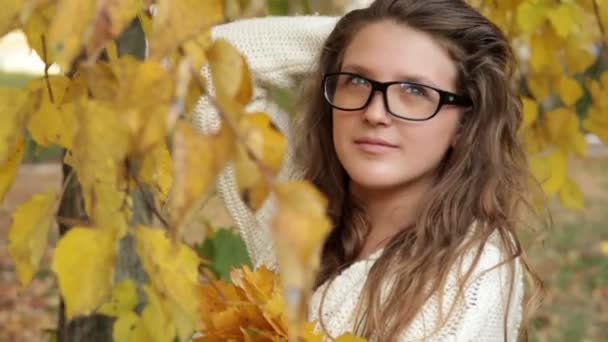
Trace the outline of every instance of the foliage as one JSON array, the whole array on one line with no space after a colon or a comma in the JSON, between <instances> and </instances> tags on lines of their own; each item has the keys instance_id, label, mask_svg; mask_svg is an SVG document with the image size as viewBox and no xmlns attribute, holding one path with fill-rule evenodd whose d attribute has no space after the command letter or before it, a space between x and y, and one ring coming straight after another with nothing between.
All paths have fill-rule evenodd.
<instances>
[{"instance_id":1,"label":"foliage","mask_svg":"<svg viewBox=\"0 0 608 342\"><path fill-rule=\"evenodd\" d=\"M517 71L518 82L521 86L524 115L524 124L521 131L526 150L529 155L532 173L541 184L546 195L550 196L557 195L565 207L580 210L584 205L584 197L579 187L568 174L568 160L573 157L583 158L588 155L588 144L584 133L592 133L598 136L604 143L608 143L608 71L600 72L608 67L608 0L553 1L545 0L521 0L487 1L469 0L471 4L477 7L507 34L516 51L520 67Z\"/></svg>"},{"instance_id":2,"label":"foliage","mask_svg":"<svg viewBox=\"0 0 608 342\"><path fill-rule=\"evenodd\" d=\"M239 189L244 199L253 209L258 208L272 191L278 191L281 206L274 229L278 246L287 245L297 255L281 261L285 268L300 274L313 274L318 264L318 250L329 227L325 212L326 201L309 183L279 183L274 179L285 153L286 141L265 113L245 113L245 106L252 98L252 81L245 59L227 41L211 39L210 26L224 20L223 1L161 0L98 1L94 0L10 0L0 20L0 36L14 29L23 29L30 45L46 63L45 76L29 81L23 89L0 88L0 107L3 113L0 124L0 188L2 196L10 186L23 156L25 134L30 135L40 147L59 146L66 150L64 161L72 167L82 190L87 218L83 220L67 220L71 227L57 243L52 263L66 307L67 319L97 313L116 317L113 334L116 340L188 340L194 331L207 328L199 318L201 307L201 278L208 282L216 281L208 266L191 247L183 242L182 231L194 212L207 197L217 175L229 161L235 161ZM9 249L22 284L27 286L38 268L62 195L51 192L35 196L15 211L9 235ZM195 131L188 122L197 99L208 91L199 71L205 65L209 65L215 89L212 99L222 114L223 124L219 133L204 135ZM287 300L285 308L276 305L273 309L288 318L281 335L286 339L288 330L294 338L306 316L303 311L312 283L309 276L288 281L286 291L304 294ZM136 17L140 20L149 42L149 54L143 62L128 56L119 56L114 40ZM145 284L115 277L118 242L126 238L134 239L135 250L150 281ZM133 224L133 195L139 189L149 189L154 195L154 202L149 204L157 218L148 226ZM296 222L323 222L300 234L307 244L296 245L287 232L297 230ZM217 263L211 269L226 276L228 265ZM60 65L60 75L47 75L50 64ZM135 303L145 298L145 307L136 309ZM214 241L224 249L219 232Z\"/></svg>"},{"instance_id":3,"label":"foliage","mask_svg":"<svg viewBox=\"0 0 608 342\"><path fill-rule=\"evenodd\" d=\"M45 76L29 81L23 89L0 88L0 202L12 183L24 155L25 136L31 136L40 147L59 146L66 150L64 161L72 167L83 191L87 220L75 222L57 244L52 263L69 319L98 312L115 317L114 340L157 341L188 340L196 329L206 333L202 340L221 340L229 336L244 340L269 339L280 341L299 336L310 342L322 339L304 319L314 273L319 264L319 248L329 229L325 198L307 182L277 182L274 178L285 154L286 142L265 113L245 113L245 107L252 98L252 80L246 61L227 41L211 39L210 26L239 15L240 7L227 14L223 0L8 0L0 16L0 37L14 29L24 30L29 44L46 63ZM470 1L506 31L515 46L522 68L517 70L523 93L524 125L521 130L532 171L548 196L558 195L568 208L582 208L583 194L566 170L570 156L586 157L588 148L584 133L591 132L608 142L608 72L604 71L608 50L608 0L557 1L539 0ZM229 162L234 162L241 196L252 209L259 208L269 193L274 193L280 205L272 226L283 279L262 268L253 272L247 268L231 273L232 283L214 277L212 271L226 277L228 265L206 263L182 238L182 231L208 194L218 173ZM15 211L9 234L9 250L22 285L27 286L37 270L63 194L48 191L34 196ZM188 121L198 97L207 93L206 81L198 74L202 66L209 66L215 91L211 99L220 110L223 125L218 133L204 135L194 130ZM117 281L115 271L118 243L126 238L132 239L149 281L142 285L128 279ZM114 40L136 17L140 20L149 43L149 55L142 61L118 54ZM149 226L133 225L133 193L148 188L155 196L149 205L157 217ZM48 76L48 67L55 62L61 69L60 75ZM343 341L358 341L354 336L344 336ZM283 297L279 289L295 295ZM286 11L277 1L273 8ZM143 309L135 304L145 298Z\"/></svg>"}]
</instances>

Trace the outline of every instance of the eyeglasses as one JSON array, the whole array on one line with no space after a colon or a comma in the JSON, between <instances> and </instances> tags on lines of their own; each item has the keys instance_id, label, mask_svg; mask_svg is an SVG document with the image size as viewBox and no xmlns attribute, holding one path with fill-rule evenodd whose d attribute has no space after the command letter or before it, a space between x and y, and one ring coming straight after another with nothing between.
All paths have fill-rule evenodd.
<instances>
[{"instance_id":1,"label":"eyeglasses","mask_svg":"<svg viewBox=\"0 0 608 342\"><path fill-rule=\"evenodd\" d=\"M378 82L354 73L341 72L326 74L323 81L324 95L327 102L334 108L345 111L353 111L360 110L368 106L375 91L381 91L385 106L389 113L398 118L414 121L424 121L433 118L439 111L443 105L451 105L467 107L473 104L469 97L456 94L418 83L401 81L389 82Z\"/></svg>"}]
</instances>

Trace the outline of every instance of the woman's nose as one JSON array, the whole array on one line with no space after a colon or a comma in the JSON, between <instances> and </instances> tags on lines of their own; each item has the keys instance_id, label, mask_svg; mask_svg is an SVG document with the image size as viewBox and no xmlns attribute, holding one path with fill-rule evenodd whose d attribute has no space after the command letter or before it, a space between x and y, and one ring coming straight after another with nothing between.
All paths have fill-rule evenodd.
<instances>
[{"instance_id":1,"label":"woman's nose","mask_svg":"<svg viewBox=\"0 0 608 342\"><path fill-rule=\"evenodd\" d=\"M369 103L363 110L364 119L368 122L373 125L388 125L391 121L391 117L384 99L382 92L377 91L373 93Z\"/></svg>"}]
</instances>

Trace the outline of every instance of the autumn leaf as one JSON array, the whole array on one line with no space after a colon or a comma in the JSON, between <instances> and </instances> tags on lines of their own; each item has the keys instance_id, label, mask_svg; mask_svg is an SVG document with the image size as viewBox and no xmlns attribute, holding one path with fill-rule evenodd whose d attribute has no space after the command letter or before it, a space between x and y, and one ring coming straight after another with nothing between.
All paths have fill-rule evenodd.
<instances>
[{"instance_id":1,"label":"autumn leaf","mask_svg":"<svg viewBox=\"0 0 608 342\"><path fill-rule=\"evenodd\" d=\"M544 192L549 196L550 196L558 192L564 184L566 180L566 157L564 153L558 150L552 152L546 156L532 156L530 159L530 167L533 175L541 184Z\"/></svg>"},{"instance_id":2,"label":"autumn leaf","mask_svg":"<svg viewBox=\"0 0 608 342\"><path fill-rule=\"evenodd\" d=\"M197 316L198 310L197 292L198 270L200 260L194 250L179 242L170 240L163 230L140 226L135 229L135 249L141 259L144 269L151 279L151 285L155 292L163 294L163 301L171 312L167 313L177 322L176 327L181 338L194 330L196 324L193 320Z\"/></svg>"},{"instance_id":3,"label":"autumn leaf","mask_svg":"<svg viewBox=\"0 0 608 342\"><path fill-rule=\"evenodd\" d=\"M235 167L236 180L239 192L245 204L255 210L260 208L271 190L269 180L275 177L282 163L287 147L287 140L273 123L268 115L264 113L255 113L244 116L240 121L239 132L244 138L247 148L239 145Z\"/></svg>"},{"instance_id":4,"label":"autumn leaf","mask_svg":"<svg viewBox=\"0 0 608 342\"><path fill-rule=\"evenodd\" d=\"M211 263L211 267L215 274L226 280L230 280L230 273L233 268L239 268L245 265L252 267L252 263L247 252L245 244L241 237L234 231L227 229L219 229L205 239L205 240L197 249L201 256Z\"/></svg>"},{"instance_id":5,"label":"autumn leaf","mask_svg":"<svg viewBox=\"0 0 608 342\"><path fill-rule=\"evenodd\" d=\"M551 24L556 32L560 37L565 38L571 34L576 32L578 28L578 23L581 22L580 8L574 3L561 3L560 5L548 12L548 18Z\"/></svg>"},{"instance_id":6,"label":"autumn leaf","mask_svg":"<svg viewBox=\"0 0 608 342\"><path fill-rule=\"evenodd\" d=\"M307 305L320 259L321 247L330 229L331 224L326 214L327 200L320 192L309 183L302 181L289 182L276 184L274 188L278 201L278 211L273 221L273 229L278 258L283 278L284 290L286 294L287 314L289 321L290 334L299 335L299 329L307 314Z\"/></svg>"},{"instance_id":7,"label":"autumn leaf","mask_svg":"<svg viewBox=\"0 0 608 342\"><path fill-rule=\"evenodd\" d=\"M23 134L23 130L28 116L39 104L39 97L29 92L25 89L5 88L0 88L0 114L0 165L4 164L7 159L13 152L19 138Z\"/></svg>"},{"instance_id":8,"label":"autumn leaf","mask_svg":"<svg viewBox=\"0 0 608 342\"><path fill-rule=\"evenodd\" d=\"M150 40L151 58L157 60L167 56L185 41L191 39L209 27L222 21L223 17L223 1L219 0L209 0L205 1L191 0L159 0L157 3L157 9L155 17L153 21L153 30ZM193 17L192 13L200 14Z\"/></svg>"},{"instance_id":9,"label":"autumn leaf","mask_svg":"<svg viewBox=\"0 0 608 342\"><path fill-rule=\"evenodd\" d=\"M58 194L55 190L42 194L37 194L14 211L12 217L13 220L8 235L8 250L12 259L15 264L20 283L24 286L28 286L35 274L47 245L49 231L53 224L55 211L57 207Z\"/></svg>"},{"instance_id":10,"label":"autumn leaf","mask_svg":"<svg viewBox=\"0 0 608 342\"><path fill-rule=\"evenodd\" d=\"M546 19L547 8L544 4L528 2L523 2L517 9L516 21L520 29L524 33L531 33L537 30Z\"/></svg>"},{"instance_id":11,"label":"autumn leaf","mask_svg":"<svg viewBox=\"0 0 608 342\"><path fill-rule=\"evenodd\" d=\"M148 332L143 326L141 318L135 313L129 311L121 314L113 324L113 332L112 336L114 342L147 342L152 340Z\"/></svg>"},{"instance_id":12,"label":"autumn leaf","mask_svg":"<svg viewBox=\"0 0 608 342\"><path fill-rule=\"evenodd\" d=\"M14 149L9 155L7 160L2 164L0 164L0 205L3 201L4 197L10 188L14 180L18 170L23 158L25 149L25 141L24 137L20 135L17 139Z\"/></svg>"},{"instance_id":13,"label":"autumn leaf","mask_svg":"<svg viewBox=\"0 0 608 342\"><path fill-rule=\"evenodd\" d=\"M67 320L79 315L87 315L94 311L102 304L108 300L111 294L113 273L116 254L116 236L112 230L106 227L98 228L73 227L59 240L53 256L52 268L57 277L61 294L65 302Z\"/></svg>"},{"instance_id":14,"label":"autumn leaf","mask_svg":"<svg viewBox=\"0 0 608 342\"><path fill-rule=\"evenodd\" d=\"M23 29L29 45L47 65L51 65L55 59L54 53L49 46L48 33L57 9L57 1L49 1L47 2L38 3L25 23Z\"/></svg>"},{"instance_id":15,"label":"autumn leaf","mask_svg":"<svg viewBox=\"0 0 608 342\"><path fill-rule=\"evenodd\" d=\"M562 76L559 81L557 88L558 93L563 102L568 106L572 106L582 97L583 93L583 89L579 83L575 79L566 76Z\"/></svg>"},{"instance_id":16,"label":"autumn leaf","mask_svg":"<svg viewBox=\"0 0 608 342\"><path fill-rule=\"evenodd\" d=\"M225 99L233 99L243 106L251 100L253 90L249 68L244 57L227 41L222 39L216 39L207 52L212 77L215 88L216 96L220 102Z\"/></svg>"},{"instance_id":17,"label":"autumn leaf","mask_svg":"<svg viewBox=\"0 0 608 342\"><path fill-rule=\"evenodd\" d=\"M584 195L577 184L571 179L567 178L564 183L559 192L559 196L561 201L567 208L580 210L584 208Z\"/></svg>"},{"instance_id":18,"label":"autumn leaf","mask_svg":"<svg viewBox=\"0 0 608 342\"><path fill-rule=\"evenodd\" d=\"M69 70L72 61L77 57L81 50L84 42L91 38L93 21L97 8L97 0L83 0L79 1L63 0L57 0L57 8L53 19L51 25L48 30L48 43L47 47L55 57L55 62L59 64L62 69Z\"/></svg>"},{"instance_id":19,"label":"autumn leaf","mask_svg":"<svg viewBox=\"0 0 608 342\"><path fill-rule=\"evenodd\" d=\"M103 314L114 317L119 317L122 315L135 309L138 302L138 297L135 285L131 279L126 279L115 285L112 291L110 300L102 305L97 312Z\"/></svg>"},{"instance_id":20,"label":"autumn leaf","mask_svg":"<svg viewBox=\"0 0 608 342\"><path fill-rule=\"evenodd\" d=\"M167 310L167 299L161 296L151 287L146 285L144 287L147 299L147 305L145 306L141 315L141 322L142 328L146 330L150 340L148 341L160 342L173 341L176 334L176 328L171 315L172 313ZM186 340L182 338L181 340Z\"/></svg>"},{"instance_id":21,"label":"autumn leaf","mask_svg":"<svg viewBox=\"0 0 608 342\"><path fill-rule=\"evenodd\" d=\"M139 177L141 181L151 186L161 203L165 203L169 194L170 189L173 182L172 171L172 163L170 154L165 144L158 144L147 153L143 155L143 159L142 164L139 170Z\"/></svg>"},{"instance_id":22,"label":"autumn leaf","mask_svg":"<svg viewBox=\"0 0 608 342\"><path fill-rule=\"evenodd\" d=\"M181 226L192 208L195 208L216 178L218 174L235 153L234 138L229 129L224 126L217 135L202 135L196 132L190 124L181 121L176 124L173 147L173 173L174 181L170 201L171 211L173 215L172 219L177 227Z\"/></svg>"},{"instance_id":23,"label":"autumn leaf","mask_svg":"<svg viewBox=\"0 0 608 342\"><path fill-rule=\"evenodd\" d=\"M523 107L523 119L522 130L531 126L536 120L538 116L538 106L537 102L532 99L527 97L522 97Z\"/></svg>"},{"instance_id":24,"label":"autumn leaf","mask_svg":"<svg viewBox=\"0 0 608 342\"><path fill-rule=\"evenodd\" d=\"M0 12L0 37L4 36L8 32L18 27L20 22L19 18L23 4L23 0L6 0L3 5L3 9Z\"/></svg>"},{"instance_id":25,"label":"autumn leaf","mask_svg":"<svg viewBox=\"0 0 608 342\"><path fill-rule=\"evenodd\" d=\"M66 92L72 82L65 76L50 76L48 80L44 78L40 78L30 82L27 87L32 91L39 91L42 95L40 107L30 116L27 126L28 130L37 144L44 147L49 145L56 144L68 149L72 149L74 136L76 130L77 122L75 110L73 104L69 103L62 105Z\"/></svg>"}]
</instances>

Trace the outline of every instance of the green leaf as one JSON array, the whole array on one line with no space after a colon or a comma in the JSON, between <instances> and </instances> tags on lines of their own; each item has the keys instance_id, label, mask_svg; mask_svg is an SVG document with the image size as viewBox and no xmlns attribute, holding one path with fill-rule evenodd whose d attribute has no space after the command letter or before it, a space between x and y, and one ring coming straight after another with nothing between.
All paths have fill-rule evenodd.
<instances>
[{"instance_id":1,"label":"green leaf","mask_svg":"<svg viewBox=\"0 0 608 342\"><path fill-rule=\"evenodd\" d=\"M252 268L252 263L246 249L245 243L239 235L230 229L222 228L207 238L204 242L196 247L199 254L211 263L212 270L218 276L230 282L230 269L242 267L246 265Z\"/></svg>"}]
</instances>

